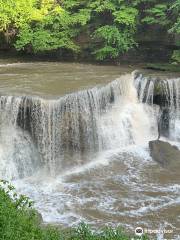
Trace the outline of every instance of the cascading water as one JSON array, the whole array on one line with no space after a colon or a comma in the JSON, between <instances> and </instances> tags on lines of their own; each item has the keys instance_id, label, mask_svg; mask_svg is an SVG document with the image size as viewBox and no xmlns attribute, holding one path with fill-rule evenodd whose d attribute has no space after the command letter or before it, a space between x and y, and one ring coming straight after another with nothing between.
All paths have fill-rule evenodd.
<instances>
[{"instance_id":1,"label":"cascading water","mask_svg":"<svg viewBox=\"0 0 180 240\"><path fill-rule=\"evenodd\" d=\"M178 141L180 140L180 84L180 78L170 79L147 78L144 78L142 74L135 73L135 84L138 91L138 95L141 102L146 103L152 106L156 104L160 106L160 123L161 127L162 135L171 139L171 140Z\"/></svg>"},{"instance_id":2,"label":"cascading water","mask_svg":"<svg viewBox=\"0 0 180 240\"><path fill-rule=\"evenodd\" d=\"M70 225L80 220L92 222L106 223L107 215L110 223L127 221L132 228L134 221L138 224L148 224L147 215L155 211L162 211L163 206L167 207L179 203L178 195L180 190L179 184L175 184L176 190L172 191L172 185L161 184L156 174L156 168L149 155L147 146L149 141L158 137L158 120L160 124L161 135L176 142L180 142L180 79L171 79L163 80L145 77L136 72L131 75L125 75L104 86L99 86L67 95L53 100L30 96L15 97L11 96L0 96L0 139L0 177L13 180L18 190L32 197L36 202L36 206L43 215L45 221L56 222ZM161 221L164 213L153 221ZM149 172L156 177L148 178ZM168 194L166 198L162 197L164 193Z\"/></svg>"},{"instance_id":3,"label":"cascading water","mask_svg":"<svg viewBox=\"0 0 180 240\"><path fill-rule=\"evenodd\" d=\"M116 80L109 84L103 87L97 87L68 95L57 100L46 100L35 97L8 97L3 96L0 98L1 104L1 112L9 122L10 126L18 132L20 129L33 140L34 145L36 146L39 154L39 166L47 166L52 174L57 173L79 163L74 159L80 159L82 155L87 158L87 155L109 149L121 147L131 144L139 143L139 141L143 142L145 137L152 135L151 130L151 124L143 105L138 102L136 91L133 85L133 78L128 75ZM143 131L143 138L138 132ZM74 160L68 161L68 157ZM19 148L22 146L20 141ZM148 130L146 126L150 126ZM14 147L12 143L12 148Z\"/></svg>"}]
</instances>

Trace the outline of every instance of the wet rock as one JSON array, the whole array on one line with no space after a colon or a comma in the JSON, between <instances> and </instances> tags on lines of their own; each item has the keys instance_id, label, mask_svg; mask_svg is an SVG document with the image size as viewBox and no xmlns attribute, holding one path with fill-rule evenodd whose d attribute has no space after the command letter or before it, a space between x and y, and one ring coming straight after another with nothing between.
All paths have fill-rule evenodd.
<instances>
[{"instance_id":1,"label":"wet rock","mask_svg":"<svg viewBox=\"0 0 180 240\"><path fill-rule=\"evenodd\" d=\"M171 117L170 116L170 112L171 110L167 108L161 108L160 124L159 122L160 126L159 128L160 134L160 136L164 136L164 137L168 138L170 133L169 125L169 121Z\"/></svg>"},{"instance_id":2,"label":"wet rock","mask_svg":"<svg viewBox=\"0 0 180 240\"><path fill-rule=\"evenodd\" d=\"M156 141L150 141L149 143L150 153L151 157L163 167L172 170L178 170L179 172L180 162L180 151L176 146L172 146L170 143L158 140L154 140Z\"/></svg>"},{"instance_id":3,"label":"wet rock","mask_svg":"<svg viewBox=\"0 0 180 240\"><path fill-rule=\"evenodd\" d=\"M132 74L133 74L135 80L136 78L137 80L137 78L142 76L142 73L138 70L134 70Z\"/></svg>"},{"instance_id":4,"label":"wet rock","mask_svg":"<svg viewBox=\"0 0 180 240\"><path fill-rule=\"evenodd\" d=\"M34 210L34 213L36 216L37 221L39 225L43 224L43 218L41 214L41 213L36 210Z\"/></svg>"}]
</instances>

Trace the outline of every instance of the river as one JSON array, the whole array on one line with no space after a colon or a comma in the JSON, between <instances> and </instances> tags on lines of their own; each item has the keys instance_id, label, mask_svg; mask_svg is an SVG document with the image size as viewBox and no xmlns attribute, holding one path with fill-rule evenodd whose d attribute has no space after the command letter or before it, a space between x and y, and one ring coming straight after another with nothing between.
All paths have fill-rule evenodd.
<instances>
[{"instance_id":1,"label":"river","mask_svg":"<svg viewBox=\"0 0 180 240\"><path fill-rule=\"evenodd\" d=\"M41 62L27 63L8 63L0 62L0 100L1 104L0 145L0 177L12 181L19 193L25 194L35 201L35 206L42 215L44 222L64 226L73 226L83 221L95 227L101 227L105 225L115 226L119 225L132 232L138 226L151 230L171 229L173 233L165 235L159 233L153 238L162 239L178 239L180 228L180 174L163 168L151 159L148 146L149 141L157 138L157 123L158 107L152 103L154 82L150 82L143 76L135 81L132 73L138 66L97 66L89 64ZM169 120L170 132L169 137L162 138L180 147L180 110L179 106L180 76L176 74L141 70L144 74L164 79L164 86L167 86L169 97L176 92L176 104L172 101L171 112L175 118Z\"/></svg>"}]
</instances>

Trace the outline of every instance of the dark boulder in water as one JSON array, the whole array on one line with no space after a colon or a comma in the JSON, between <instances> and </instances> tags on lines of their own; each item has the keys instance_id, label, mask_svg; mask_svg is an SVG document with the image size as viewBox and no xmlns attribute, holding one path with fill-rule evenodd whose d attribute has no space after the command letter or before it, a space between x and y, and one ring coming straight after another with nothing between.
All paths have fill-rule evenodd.
<instances>
[{"instance_id":1,"label":"dark boulder in water","mask_svg":"<svg viewBox=\"0 0 180 240\"><path fill-rule=\"evenodd\" d=\"M172 170L179 170L180 164L180 151L176 146L172 146L170 143L158 140L154 140L156 141L150 141L149 143L150 153L151 157L163 167Z\"/></svg>"}]
</instances>

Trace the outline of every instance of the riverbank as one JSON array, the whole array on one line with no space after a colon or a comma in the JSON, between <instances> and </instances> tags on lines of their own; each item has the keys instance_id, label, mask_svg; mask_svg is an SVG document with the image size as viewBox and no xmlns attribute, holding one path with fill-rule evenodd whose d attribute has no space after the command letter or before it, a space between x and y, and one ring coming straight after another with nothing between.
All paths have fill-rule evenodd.
<instances>
[{"instance_id":1,"label":"riverbank","mask_svg":"<svg viewBox=\"0 0 180 240\"><path fill-rule=\"evenodd\" d=\"M0 50L0 64L6 64L15 63L26 62L24 63L33 62L48 62L69 63L90 64L100 66L119 66L132 68L134 66L135 69L147 70L153 70L157 72L164 72L168 73L169 72L180 73L180 64L171 63L162 61L158 62L159 61L155 62L154 61L150 62L148 60L144 61L139 60L135 61L135 55L131 61L131 57L123 58L115 61L98 61L94 59L88 59L90 58L85 59L81 58L67 57L62 58L57 55L52 53L52 54L31 55L19 53L15 51L9 51L9 52Z\"/></svg>"}]
</instances>

